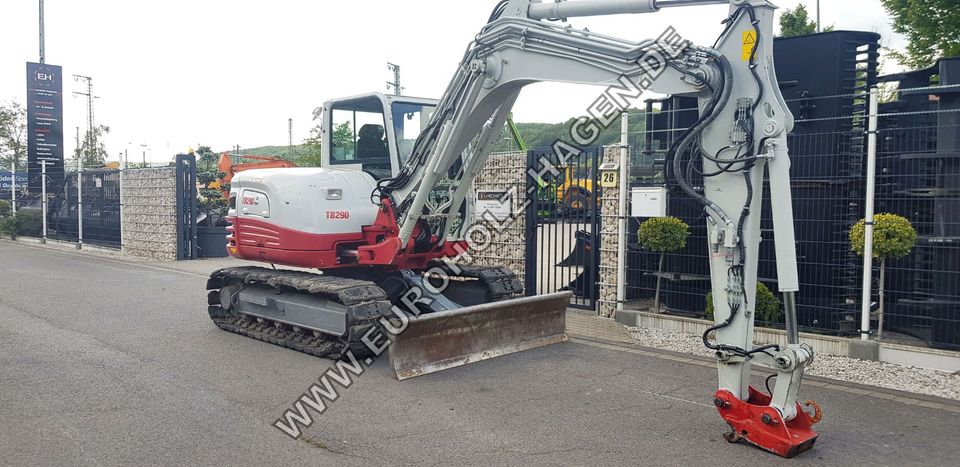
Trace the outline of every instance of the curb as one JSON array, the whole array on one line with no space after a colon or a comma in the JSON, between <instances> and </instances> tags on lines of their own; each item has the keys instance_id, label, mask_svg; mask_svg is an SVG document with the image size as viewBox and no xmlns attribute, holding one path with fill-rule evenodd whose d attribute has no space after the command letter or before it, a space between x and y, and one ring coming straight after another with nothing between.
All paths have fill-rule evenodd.
<instances>
[{"instance_id":1,"label":"curb","mask_svg":"<svg viewBox=\"0 0 960 467\"><path fill-rule=\"evenodd\" d=\"M804 375L803 384L820 388L840 391L908 405L945 411L960 415L960 401L890 389L845 382L812 375ZM610 350L617 351L710 368L716 368L716 362L711 358L645 347L635 344L628 344L600 339L592 337L574 334L570 334L570 342ZM774 373L764 368L755 367L754 372L758 374L765 375Z\"/></svg>"}]
</instances>

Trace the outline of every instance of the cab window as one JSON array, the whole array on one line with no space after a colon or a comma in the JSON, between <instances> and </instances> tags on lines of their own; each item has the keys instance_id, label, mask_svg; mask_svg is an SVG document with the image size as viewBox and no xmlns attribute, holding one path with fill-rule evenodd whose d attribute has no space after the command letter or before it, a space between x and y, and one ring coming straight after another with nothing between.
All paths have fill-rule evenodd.
<instances>
[{"instance_id":1,"label":"cab window","mask_svg":"<svg viewBox=\"0 0 960 467\"><path fill-rule=\"evenodd\" d=\"M358 101L337 104L331 110L331 121L328 130L331 137L331 152L330 163L334 165L361 164L362 170L370 174L377 180L391 176L389 144L385 129L383 106L377 98Z\"/></svg>"},{"instance_id":2,"label":"cab window","mask_svg":"<svg viewBox=\"0 0 960 467\"><path fill-rule=\"evenodd\" d=\"M428 123L435 108L433 106L420 104L396 102L392 106L392 117L394 128L394 133L397 140L397 147L401 165L404 164L411 154L414 145L417 139Z\"/></svg>"}]
</instances>

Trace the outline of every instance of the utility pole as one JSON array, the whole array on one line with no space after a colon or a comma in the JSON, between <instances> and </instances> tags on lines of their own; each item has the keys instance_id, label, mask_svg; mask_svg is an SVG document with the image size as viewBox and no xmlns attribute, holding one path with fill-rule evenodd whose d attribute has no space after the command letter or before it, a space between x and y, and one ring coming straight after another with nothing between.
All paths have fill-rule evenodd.
<instances>
[{"instance_id":1,"label":"utility pole","mask_svg":"<svg viewBox=\"0 0 960 467\"><path fill-rule=\"evenodd\" d=\"M399 96L402 94L403 88L400 83L400 66L387 61L388 69L394 73L394 82L387 82L387 89L393 88L394 95Z\"/></svg>"},{"instance_id":2,"label":"utility pole","mask_svg":"<svg viewBox=\"0 0 960 467\"><path fill-rule=\"evenodd\" d=\"M292 118L288 118L288 145L291 149L292 147L292 124L293 120Z\"/></svg>"},{"instance_id":3,"label":"utility pole","mask_svg":"<svg viewBox=\"0 0 960 467\"><path fill-rule=\"evenodd\" d=\"M73 91L73 95L81 95L87 97L87 132L84 143L87 149L88 154L94 154L97 147L94 120L94 108L93 101L95 97L92 90L92 78L88 76L78 75L73 75L75 81L85 80L87 87L87 93ZM77 157L81 159L82 155L79 151Z\"/></svg>"},{"instance_id":4,"label":"utility pole","mask_svg":"<svg viewBox=\"0 0 960 467\"><path fill-rule=\"evenodd\" d=\"M44 64L45 62L45 41L44 18L44 0L39 0L39 63Z\"/></svg>"},{"instance_id":5,"label":"utility pole","mask_svg":"<svg viewBox=\"0 0 960 467\"><path fill-rule=\"evenodd\" d=\"M820 0L817 0L816 5L816 15L817 33L822 32L821 26L820 7Z\"/></svg>"}]
</instances>

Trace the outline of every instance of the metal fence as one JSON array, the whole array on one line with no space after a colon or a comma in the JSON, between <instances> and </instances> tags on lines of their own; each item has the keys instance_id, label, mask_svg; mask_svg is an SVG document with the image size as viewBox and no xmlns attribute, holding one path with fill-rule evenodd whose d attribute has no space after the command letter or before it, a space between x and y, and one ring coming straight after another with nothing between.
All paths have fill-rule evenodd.
<instances>
[{"instance_id":1,"label":"metal fence","mask_svg":"<svg viewBox=\"0 0 960 467\"><path fill-rule=\"evenodd\" d=\"M946 87L887 91L879 107L876 154L875 212L896 214L907 218L918 233L918 241L907 257L885 261L884 340L960 350L960 139L960 105ZM850 228L864 216L867 190L867 98L863 92L817 98L806 97L788 102L792 107L819 106L839 109L836 117L798 118L793 133L788 137L792 163L792 185L801 290L797 297L800 324L803 330L836 335L854 335L860 331L863 260L851 249ZM661 312L702 318L710 289L705 216L700 206L678 190L671 189L667 213L690 224L691 235L684 250L667 255L663 271L658 273L658 255L638 247L635 235L642 219L633 218L628 229L628 259L627 292L628 308L648 307L654 296L657 276L663 276ZM673 140L698 117L694 101L672 98L648 106L646 132L631 136L631 187L664 184L665 154ZM759 280L776 292L776 275L770 205L765 192ZM876 331L879 276L875 271L871 296L873 313L871 329ZM774 328L782 323L759 323Z\"/></svg>"},{"instance_id":2,"label":"metal fence","mask_svg":"<svg viewBox=\"0 0 960 467\"><path fill-rule=\"evenodd\" d=\"M31 237L47 241L94 245L100 247L120 249L122 245L121 226L121 169L98 167L86 167L79 170L68 161L65 170L59 173L46 173L45 167L29 176L46 179L45 191L29 192L25 184L4 184L0 199L10 203L17 220L16 236ZM4 180L25 179L24 172L14 167L0 175Z\"/></svg>"}]
</instances>

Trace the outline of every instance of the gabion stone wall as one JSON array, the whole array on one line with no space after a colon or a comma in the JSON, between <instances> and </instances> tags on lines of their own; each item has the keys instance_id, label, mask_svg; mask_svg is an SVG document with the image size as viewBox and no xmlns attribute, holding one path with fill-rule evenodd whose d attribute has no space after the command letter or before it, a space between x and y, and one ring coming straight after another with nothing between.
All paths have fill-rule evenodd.
<instances>
[{"instance_id":1,"label":"gabion stone wall","mask_svg":"<svg viewBox=\"0 0 960 467\"><path fill-rule=\"evenodd\" d=\"M173 261L177 260L176 183L176 167L171 167L142 169L128 169L121 172L121 189L122 255L127 257L163 261Z\"/></svg>"},{"instance_id":2,"label":"gabion stone wall","mask_svg":"<svg viewBox=\"0 0 960 467\"><path fill-rule=\"evenodd\" d=\"M526 153L520 152L491 154L486 164L474 182L474 190L513 191L513 216L509 220L501 222L481 222L473 229L472 242L473 247L468 251L472 259L471 264L486 266L505 266L514 271L522 281L525 273L525 212L523 208L526 200ZM474 209L471 202L470 209Z\"/></svg>"},{"instance_id":3,"label":"gabion stone wall","mask_svg":"<svg viewBox=\"0 0 960 467\"><path fill-rule=\"evenodd\" d=\"M617 275L619 232L619 185L615 187L607 187L603 188L600 200L601 204L601 222L599 280L599 315L605 317L613 317L617 309ZM615 162L628 163L629 157L624 161L620 161L620 145L606 146L600 163ZM625 182L618 177L618 183Z\"/></svg>"}]
</instances>

